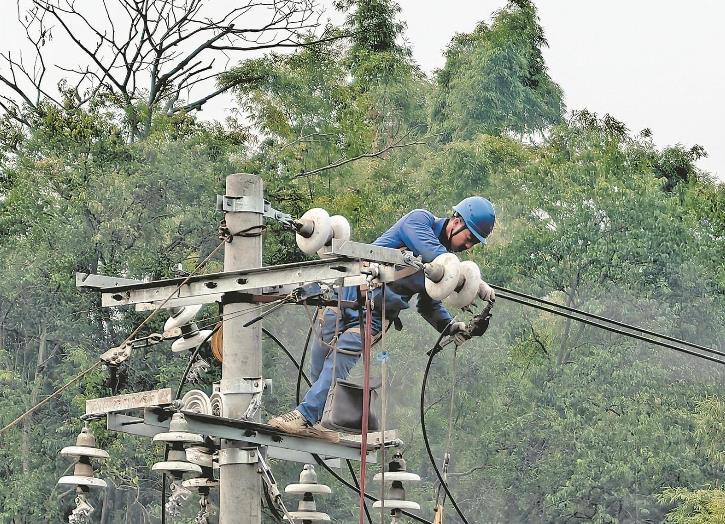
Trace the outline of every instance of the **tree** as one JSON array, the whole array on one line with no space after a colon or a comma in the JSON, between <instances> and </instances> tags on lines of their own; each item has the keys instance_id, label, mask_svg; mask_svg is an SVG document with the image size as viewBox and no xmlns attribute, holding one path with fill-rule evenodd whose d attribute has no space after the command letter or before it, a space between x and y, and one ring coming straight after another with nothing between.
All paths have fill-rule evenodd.
<instances>
[{"instance_id":1,"label":"tree","mask_svg":"<svg viewBox=\"0 0 725 524\"><path fill-rule=\"evenodd\" d=\"M564 108L561 89L548 75L541 49L547 44L532 1L511 2L496 14L491 28L481 21L472 33L456 35L446 50L446 65L436 74L437 86L433 101L432 117L434 129L441 133L444 141L459 138L468 139L479 133L499 135L505 132L526 135L540 133L561 120Z\"/></svg>"},{"instance_id":2,"label":"tree","mask_svg":"<svg viewBox=\"0 0 725 524\"><path fill-rule=\"evenodd\" d=\"M271 4L257 0L246 0L232 8L218 9L215 2L207 0L185 0L178 2L103 0L100 4L82 6L71 0L30 0L18 3L18 19L24 28L34 55L32 61L23 58L22 53L4 52L0 56L4 65L0 78L6 92L0 94L0 105L9 117L28 126L28 112L42 111L45 102L57 106L82 107L103 97L123 112L129 140L149 135L154 113L170 115L197 110L235 85L213 86L223 66L218 63L239 54L277 48L301 46L318 24L319 15L313 0L285 0ZM60 98L48 84L49 69L43 56L47 46L65 40L85 61L65 63L56 65L68 77L59 84ZM236 85L253 80L238 77Z\"/></svg>"}]
</instances>

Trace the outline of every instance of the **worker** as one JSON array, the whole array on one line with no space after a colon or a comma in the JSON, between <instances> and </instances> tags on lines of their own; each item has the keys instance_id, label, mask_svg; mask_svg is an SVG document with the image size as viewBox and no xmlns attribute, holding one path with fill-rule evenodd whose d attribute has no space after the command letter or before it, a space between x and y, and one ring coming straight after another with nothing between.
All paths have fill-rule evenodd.
<instances>
[{"instance_id":1,"label":"worker","mask_svg":"<svg viewBox=\"0 0 725 524\"><path fill-rule=\"evenodd\" d=\"M341 312L334 308L326 308L323 315L311 349L311 378L313 382L301 403L292 411L270 419L268 424L289 433L315 437L335 442L339 440L339 434L320 425L333 376L333 361L335 379L345 379L359 358L362 349L361 326L358 308L343 308ZM428 264L441 254L467 250L480 243L485 244L495 225L495 211L491 201L479 196L471 196L454 206L451 217L437 218L427 210L417 209L405 215L375 241L373 245L408 250ZM414 295L418 295L416 306L418 313L440 333L448 327L448 334L462 333L466 325L462 322L452 322L452 317L441 302L430 298L425 292L425 273L421 270L413 274L388 284L384 292L386 324L397 319L400 311L409 307L409 302ZM382 329L382 292L377 288L373 293L372 333L374 338ZM342 300L354 302L357 298L357 287L342 288ZM338 353L333 358L335 347Z\"/></svg>"}]
</instances>

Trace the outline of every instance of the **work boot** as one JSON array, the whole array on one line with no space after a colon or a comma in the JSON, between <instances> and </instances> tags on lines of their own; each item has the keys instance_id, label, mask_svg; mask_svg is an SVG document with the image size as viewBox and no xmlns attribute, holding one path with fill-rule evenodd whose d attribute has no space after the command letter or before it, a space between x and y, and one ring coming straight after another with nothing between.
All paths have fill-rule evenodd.
<instances>
[{"instance_id":1,"label":"work boot","mask_svg":"<svg viewBox=\"0 0 725 524\"><path fill-rule=\"evenodd\" d=\"M318 424L314 425L310 424L298 410L294 410L273 418L268 421L268 425L290 434L317 438L331 442L339 442L340 438L339 433L323 428Z\"/></svg>"}]
</instances>

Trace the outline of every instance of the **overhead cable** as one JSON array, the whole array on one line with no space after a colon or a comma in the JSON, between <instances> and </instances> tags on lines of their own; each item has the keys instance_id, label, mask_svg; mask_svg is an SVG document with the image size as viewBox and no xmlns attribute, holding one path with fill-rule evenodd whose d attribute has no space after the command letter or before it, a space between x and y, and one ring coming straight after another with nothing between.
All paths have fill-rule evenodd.
<instances>
[{"instance_id":1,"label":"overhead cable","mask_svg":"<svg viewBox=\"0 0 725 524\"><path fill-rule=\"evenodd\" d=\"M502 287L501 286L491 285L495 290L526 299L531 300L567 311L580 314L590 318L603 321L611 324L673 342L682 345L710 353L725 357L725 353L711 348L666 335L618 321L613 319L598 315L557 303L531 295Z\"/></svg>"},{"instance_id":2,"label":"overhead cable","mask_svg":"<svg viewBox=\"0 0 725 524\"><path fill-rule=\"evenodd\" d=\"M627 331L586 317L591 316L577 310L575 314L560 310L558 305L553 303L551 307L536 302L526 298L520 298L504 290L497 292L497 297L517 303L545 311L603 329L639 340L697 357L720 364L725 364L725 360L723 360L676 345L661 341L654 338ZM716 350L708 350L708 352L725 356L723 353ZM630 331L635 331L637 330L625 324ZM653 335L660 336L652 331Z\"/></svg>"}]
</instances>

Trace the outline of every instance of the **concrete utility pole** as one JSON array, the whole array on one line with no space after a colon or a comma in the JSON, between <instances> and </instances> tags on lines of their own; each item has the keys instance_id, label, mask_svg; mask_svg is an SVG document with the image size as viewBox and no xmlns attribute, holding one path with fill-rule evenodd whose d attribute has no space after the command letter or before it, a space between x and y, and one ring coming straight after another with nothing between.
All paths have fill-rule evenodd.
<instances>
[{"instance_id":1,"label":"concrete utility pole","mask_svg":"<svg viewBox=\"0 0 725 524\"><path fill-rule=\"evenodd\" d=\"M242 324L254 317L254 304L236 301L233 294L223 294L223 355L221 391L224 396L223 416L234 419L241 418L255 393L261 392L263 387L262 378L261 331L259 323L243 329ZM257 471L257 448L238 441L222 440L220 455L220 524L259 524L261 520L261 479ZM248 174L234 174L227 177L225 199L230 200L234 211L226 211L226 225L232 234L263 224L263 185L259 176ZM262 236L234 236L232 242L226 244L224 255L224 272L262 267ZM261 229L253 229L251 233L260 233Z\"/></svg>"}]
</instances>

